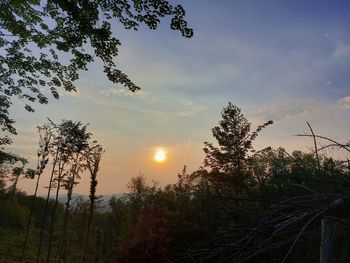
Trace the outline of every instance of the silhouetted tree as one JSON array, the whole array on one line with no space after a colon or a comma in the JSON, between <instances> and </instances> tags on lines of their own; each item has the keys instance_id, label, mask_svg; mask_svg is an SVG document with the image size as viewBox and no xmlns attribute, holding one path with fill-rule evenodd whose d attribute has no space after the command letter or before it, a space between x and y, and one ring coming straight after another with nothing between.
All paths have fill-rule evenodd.
<instances>
[{"instance_id":1,"label":"silhouetted tree","mask_svg":"<svg viewBox=\"0 0 350 263\"><path fill-rule=\"evenodd\" d=\"M89 196L90 200L90 205L88 223L87 227L86 238L83 256L82 261L82 263L86 262L86 256L89 244L90 232L94 210L94 206L96 198L97 176L98 170L99 172L99 167L103 150L101 146L97 145L95 146L94 146L85 153L86 163L87 168L90 173L90 192Z\"/></svg>"},{"instance_id":2,"label":"silhouetted tree","mask_svg":"<svg viewBox=\"0 0 350 263\"><path fill-rule=\"evenodd\" d=\"M131 216L132 224L136 223L137 216L143 206L147 196L148 188L144 177L143 174L138 175L140 176L132 177L129 182L127 186L130 192L128 195L129 197L131 212Z\"/></svg>"},{"instance_id":3,"label":"silhouetted tree","mask_svg":"<svg viewBox=\"0 0 350 263\"><path fill-rule=\"evenodd\" d=\"M39 245L36 260L39 263L44 235L44 231L46 227L46 220L50 195L53 187L56 187L56 196L51 215L51 221L49 227L48 252L46 261L49 262L51 253L52 237L55 215L58 203L58 195L63 180L68 191L67 196L67 200L60 248L63 249L64 240L66 237L66 230L69 207L74 185L78 182L75 180L80 178L80 173L84 170L85 162L83 155L84 150L88 149L89 141L91 134L87 132L86 125L84 126L79 122L63 121L59 126L50 121L51 131L52 131L51 136L50 150L53 160L51 173L48 187L48 191L44 208L42 222L40 233Z\"/></svg>"},{"instance_id":4,"label":"silhouetted tree","mask_svg":"<svg viewBox=\"0 0 350 263\"><path fill-rule=\"evenodd\" d=\"M57 172L57 165L59 162L60 148L59 146L60 142L60 138L57 134L57 128L55 124L51 122L50 123L51 128L50 129L52 133L51 135L52 141L50 153L52 156L52 161L53 159L51 170L46 198L42 216L42 223L40 231L38 249L36 257L36 263L40 262L40 258L41 252L43 239L44 237L44 233L46 225L46 220L49 203L50 196L53 185L53 181L54 177Z\"/></svg>"},{"instance_id":5,"label":"silhouetted tree","mask_svg":"<svg viewBox=\"0 0 350 263\"><path fill-rule=\"evenodd\" d=\"M22 251L20 258L20 262L22 261L27 245L32 222L33 212L39 184L41 176L44 171L49 160L50 153L50 149L51 145L50 144L52 135L50 125L45 125L39 126L37 128L39 136L39 148L37 152L37 166L36 170L28 170L28 173L32 174L27 176L34 178L35 176L37 177L35 189L32 199L28 220L25 239Z\"/></svg>"},{"instance_id":6,"label":"silhouetted tree","mask_svg":"<svg viewBox=\"0 0 350 263\"><path fill-rule=\"evenodd\" d=\"M7 187L6 191L7 190L13 193L16 191L19 177L26 174L24 169L25 165L29 162L24 158L23 158L11 153L4 152L0 150L0 190L5 190L6 186ZM7 185L10 184L10 186Z\"/></svg>"},{"instance_id":7,"label":"silhouetted tree","mask_svg":"<svg viewBox=\"0 0 350 263\"><path fill-rule=\"evenodd\" d=\"M66 256L67 228L69 212L70 204L72 197L74 186L78 183L77 180L79 180L82 173L86 168L86 159L83 154L89 150L89 141L91 137L91 133L87 132L87 125L83 126L81 122L74 123L70 121L67 125L68 130L65 130L65 134L69 135L67 143L71 145L70 158L70 166L67 171L67 176L64 181L65 187L67 191L67 198L64 215L63 229L62 232L59 250L59 263L61 260L65 261Z\"/></svg>"},{"instance_id":8,"label":"silhouetted tree","mask_svg":"<svg viewBox=\"0 0 350 263\"><path fill-rule=\"evenodd\" d=\"M81 138L81 132L86 133L86 126L80 127L82 125L79 121L75 123L71 121L63 121L60 125L56 125L58 135L56 145L59 149L57 168L55 175L56 193L54 206L52 211L49 235L47 262L49 262L50 258L52 241L52 237L56 211L58 204L58 198L61 187L63 181L69 180L70 173L72 169L72 166L76 165L77 159L76 155L80 156L82 153L79 144L82 143L86 146L88 144L87 140L89 139L90 135L88 132L86 138ZM79 165L83 165L84 161L82 158Z\"/></svg>"},{"instance_id":9,"label":"silhouetted tree","mask_svg":"<svg viewBox=\"0 0 350 263\"><path fill-rule=\"evenodd\" d=\"M219 147L215 147L212 143L205 142L205 146L204 151L206 155L204 162L205 167L209 167L211 170L212 179L214 184L220 188L227 186L233 190L237 195L242 192L246 185L246 176L245 171L247 159L247 155L253 150L252 142L254 141L261 130L274 122L269 121L259 126L255 131L251 132L251 125L241 112L241 111L238 107L233 105L229 102L227 107L223 109L221 114L222 118L219 123L219 126L214 127L212 130L213 137L217 140Z\"/></svg>"}]
</instances>

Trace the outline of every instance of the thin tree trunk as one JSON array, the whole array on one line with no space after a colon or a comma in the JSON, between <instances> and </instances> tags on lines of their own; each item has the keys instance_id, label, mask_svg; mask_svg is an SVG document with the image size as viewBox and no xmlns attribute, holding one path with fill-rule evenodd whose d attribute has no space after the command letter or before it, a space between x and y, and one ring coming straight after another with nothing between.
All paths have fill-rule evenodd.
<instances>
[{"instance_id":1,"label":"thin tree trunk","mask_svg":"<svg viewBox=\"0 0 350 263\"><path fill-rule=\"evenodd\" d=\"M20 262L22 262L26 248L28 241L30 231L31 227L33 212L38 188L41 175L42 174L39 174L37 180L34 195L33 194L30 210L30 212L27 225L26 235L22 251L20 258Z\"/></svg>"},{"instance_id":2,"label":"thin tree trunk","mask_svg":"<svg viewBox=\"0 0 350 263\"><path fill-rule=\"evenodd\" d=\"M90 209L88 221L87 230L86 238L85 242L85 246L83 256L82 263L85 263L86 257L87 252L89 243L90 232L92 221L93 214L94 208L94 199L95 199L94 197L90 199Z\"/></svg>"},{"instance_id":3,"label":"thin tree trunk","mask_svg":"<svg viewBox=\"0 0 350 263\"><path fill-rule=\"evenodd\" d=\"M26 234L21 255L20 258L20 262L22 262L25 252L27 245L31 227L34 208L37 195L38 188L41 176L49 160L50 151L49 150L50 146L51 136L49 129L46 125L42 127L38 127L39 138L39 145L37 165L37 179L34 193L32 197L32 200L30 209L30 213L28 219L27 225ZM44 130L43 134L42 130Z\"/></svg>"},{"instance_id":4,"label":"thin tree trunk","mask_svg":"<svg viewBox=\"0 0 350 263\"><path fill-rule=\"evenodd\" d=\"M59 258L58 262L65 261L66 253L66 232L68 220L68 216L70 204L70 202L72 194L70 190L71 189L68 189L67 198L64 217L63 229L60 242L59 251ZM74 177L73 175L73 179L74 181Z\"/></svg>"},{"instance_id":5,"label":"thin tree trunk","mask_svg":"<svg viewBox=\"0 0 350 263\"><path fill-rule=\"evenodd\" d=\"M64 168L64 164L61 166L59 163L59 168L57 180L57 186L55 198L55 201L51 217L51 220L49 233L48 252L46 262L49 262L51 253L52 241L53 228L54 224L55 216L57 208L58 202L58 197L60 189L60 185L62 177L62 173ZM61 163L61 160L60 161Z\"/></svg>"},{"instance_id":6,"label":"thin tree trunk","mask_svg":"<svg viewBox=\"0 0 350 263\"><path fill-rule=\"evenodd\" d=\"M58 153L59 155L59 150L57 149L54 160L51 175L50 177L48 191L44 208L44 211L42 221L42 225L40 233L39 246L37 254L36 263L38 263L40 259L40 257L42 246L43 239L44 233L45 224L47 211L50 195L51 190L52 186L53 177L55 172L55 168L57 163Z\"/></svg>"},{"instance_id":7,"label":"thin tree trunk","mask_svg":"<svg viewBox=\"0 0 350 263\"><path fill-rule=\"evenodd\" d=\"M58 262L65 261L66 257L66 238L67 230L66 232L68 222L68 218L70 203L72 196L74 185L75 179L75 175L77 171L78 167L78 161L79 153L77 153L74 163L74 167L72 170L72 177L68 179L68 186L67 199L64 217L64 221L62 234L59 249L59 258Z\"/></svg>"},{"instance_id":8,"label":"thin tree trunk","mask_svg":"<svg viewBox=\"0 0 350 263\"><path fill-rule=\"evenodd\" d=\"M90 200L90 211L88 221L87 232L84 251L82 261L82 263L85 263L89 244L90 232L93 217L95 200L96 200L96 191L97 185L98 183L96 179L99 168L99 164L101 159L101 155L103 150L101 146L95 146L89 150L86 157L87 157L87 167L90 172L90 196L89 194ZM97 255L96 262L98 261L98 257Z\"/></svg>"}]
</instances>

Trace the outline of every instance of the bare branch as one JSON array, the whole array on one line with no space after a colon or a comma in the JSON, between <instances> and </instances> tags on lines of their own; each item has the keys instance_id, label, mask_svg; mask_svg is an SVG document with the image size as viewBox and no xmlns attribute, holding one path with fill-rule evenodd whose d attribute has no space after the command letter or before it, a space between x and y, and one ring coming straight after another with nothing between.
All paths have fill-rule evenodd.
<instances>
[{"instance_id":1,"label":"bare branch","mask_svg":"<svg viewBox=\"0 0 350 263\"><path fill-rule=\"evenodd\" d=\"M312 128L310 124L308 123L310 122L306 122L312 134L313 140L314 142L315 152L317 163L317 169L319 173L320 170L320 159L318 153L316 138Z\"/></svg>"}]
</instances>

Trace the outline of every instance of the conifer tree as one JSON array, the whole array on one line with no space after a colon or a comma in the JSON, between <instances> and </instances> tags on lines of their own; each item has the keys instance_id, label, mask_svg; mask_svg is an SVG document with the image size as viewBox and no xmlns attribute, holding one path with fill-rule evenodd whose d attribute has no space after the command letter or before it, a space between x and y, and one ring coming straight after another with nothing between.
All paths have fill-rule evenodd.
<instances>
[{"instance_id":1,"label":"conifer tree","mask_svg":"<svg viewBox=\"0 0 350 263\"><path fill-rule=\"evenodd\" d=\"M203 166L211 168L211 181L220 188L227 187L234 191L237 195L242 192L245 187L245 172L247 157L249 152L253 151L252 143L256 138L260 131L267 126L273 123L271 120L259 126L255 131L251 132L251 125L241 112L241 110L236 106L229 102L227 107L223 108L221 115L223 119L219 121L219 125L213 128L212 131L213 137L216 139L219 146L217 147L210 143L205 141L205 148L203 149L206 155Z\"/></svg>"}]
</instances>

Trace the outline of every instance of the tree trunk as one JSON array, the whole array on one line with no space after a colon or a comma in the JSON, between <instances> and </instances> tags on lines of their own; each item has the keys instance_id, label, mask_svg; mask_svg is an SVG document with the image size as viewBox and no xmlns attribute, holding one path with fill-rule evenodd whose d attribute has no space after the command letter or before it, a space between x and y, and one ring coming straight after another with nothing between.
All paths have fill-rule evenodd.
<instances>
[{"instance_id":1,"label":"tree trunk","mask_svg":"<svg viewBox=\"0 0 350 263\"><path fill-rule=\"evenodd\" d=\"M72 198L73 191L75 180L75 176L78 170L78 165L79 151L76 155L73 165L72 173L71 174L69 178L68 176L68 184L67 199L64 216L63 228L59 249L59 256L58 263L66 261L67 243L66 237L67 233L68 216L69 214L70 202Z\"/></svg>"},{"instance_id":2,"label":"tree trunk","mask_svg":"<svg viewBox=\"0 0 350 263\"><path fill-rule=\"evenodd\" d=\"M37 194L37 192L41 175L40 173L37 178L35 190L34 195L33 195L30 209L30 213L28 219L26 231L26 234L24 243L20 258L20 262L22 262L24 256L28 241L30 231L31 227L32 220L34 207Z\"/></svg>"},{"instance_id":3,"label":"tree trunk","mask_svg":"<svg viewBox=\"0 0 350 263\"><path fill-rule=\"evenodd\" d=\"M55 201L54 206L52 211L50 227L49 234L48 248L48 252L46 262L50 262L50 258L52 245L52 239L55 216L58 204L58 197L60 189L61 179L62 181L62 175L64 168L65 163L64 165L59 164L58 170L57 183L56 193L55 197Z\"/></svg>"},{"instance_id":4,"label":"tree trunk","mask_svg":"<svg viewBox=\"0 0 350 263\"><path fill-rule=\"evenodd\" d=\"M42 220L42 224L40 232L39 245L37 254L36 259L36 263L39 263L40 259L41 252L44 235L45 223L46 223L47 211L48 209L50 196L52 188L53 178L55 173L55 169L57 164L57 159L59 154L59 150L57 148L53 162L53 164L50 178L49 183L47 195L44 208Z\"/></svg>"}]
</instances>

